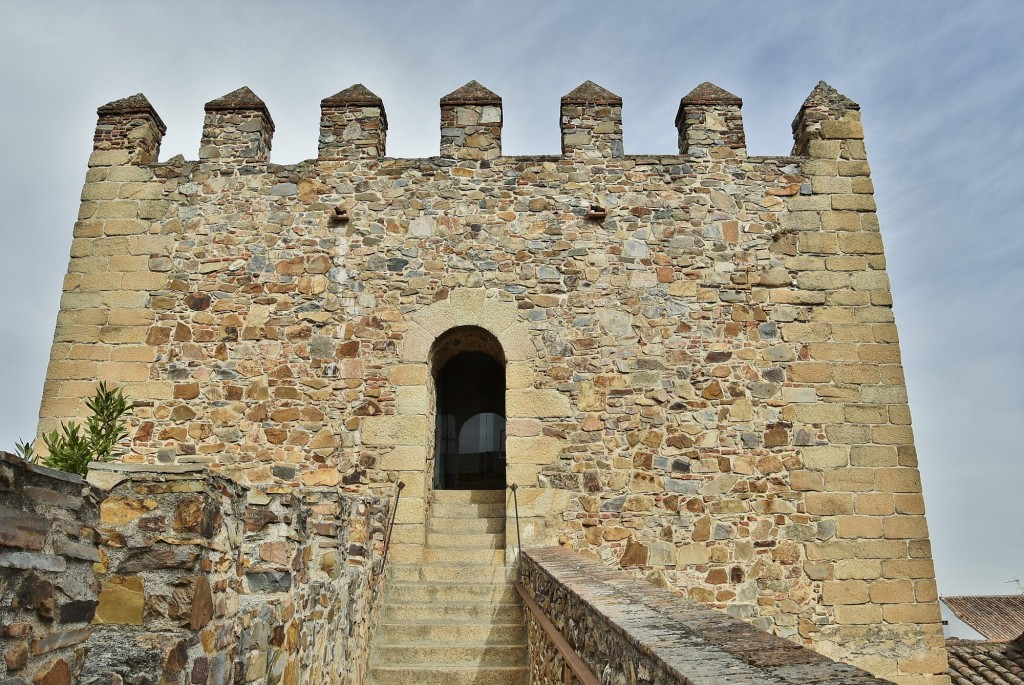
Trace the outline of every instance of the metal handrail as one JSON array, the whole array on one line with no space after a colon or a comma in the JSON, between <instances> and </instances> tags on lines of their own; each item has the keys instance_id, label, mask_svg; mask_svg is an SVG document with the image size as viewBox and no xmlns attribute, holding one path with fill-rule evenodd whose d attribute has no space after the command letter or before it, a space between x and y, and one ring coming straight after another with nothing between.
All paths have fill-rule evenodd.
<instances>
[{"instance_id":1,"label":"metal handrail","mask_svg":"<svg viewBox=\"0 0 1024 685\"><path fill-rule=\"evenodd\" d=\"M522 552L521 535L517 493L518 485L514 483L509 486L513 495L514 507L516 523L517 543L517 555L518 559L517 564L517 577L521 583L522 577Z\"/></svg>"},{"instance_id":2,"label":"metal handrail","mask_svg":"<svg viewBox=\"0 0 1024 685\"><path fill-rule=\"evenodd\" d=\"M521 583L517 581L514 585L529 611L562 657L563 661L563 682L568 685L572 683L570 675L574 676L581 685L601 685L601 682L585 662L543 612L541 608Z\"/></svg>"},{"instance_id":3,"label":"metal handrail","mask_svg":"<svg viewBox=\"0 0 1024 685\"><path fill-rule=\"evenodd\" d=\"M373 576L379 576L384 572L388 555L392 533L394 525L401 494L405 486L403 481L397 482L397 491L394 504L385 537L383 552L379 568L374 571Z\"/></svg>"}]
</instances>

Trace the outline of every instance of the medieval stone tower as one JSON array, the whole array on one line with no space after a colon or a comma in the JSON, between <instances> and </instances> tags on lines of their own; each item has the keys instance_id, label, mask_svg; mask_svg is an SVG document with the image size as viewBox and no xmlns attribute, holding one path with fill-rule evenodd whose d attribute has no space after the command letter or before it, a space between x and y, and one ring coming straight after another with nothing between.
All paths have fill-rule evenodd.
<instances>
[{"instance_id":1,"label":"medieval stone tower","mask_svg":"<svg viewBox=\"0 0 1024 685\"><path fill-rule=\"evenodd\" d=\"M821 82L797 111L791 155L748 156L739 98L706 82L681 99L677 117L678 153L624 155L620 97L586 81L561 100L561 156L503 156L501 98L474 81L440 99L440 154L423 160L386 157L387 120L381 99L359 84L322 101L318 159L285 166L269 162L274 123L264 102L246 87L208 103L198 160L157 160L165 125L142 94L101 106L42 400L41 431L82 415L97 378L118 384L135 402L127 463L205 467L241 485L271 494L316 487L389 494L404 482L388 559L406 569L431 562L434 515L465 492L517 490L523 547L562 545L899 684L944 682L945 659L928 534L885 260L858 105ZM509 495L479 499L480 538L516 527ZM513 536L503 557L514 562Z\"/></svg>"}]
</instances>

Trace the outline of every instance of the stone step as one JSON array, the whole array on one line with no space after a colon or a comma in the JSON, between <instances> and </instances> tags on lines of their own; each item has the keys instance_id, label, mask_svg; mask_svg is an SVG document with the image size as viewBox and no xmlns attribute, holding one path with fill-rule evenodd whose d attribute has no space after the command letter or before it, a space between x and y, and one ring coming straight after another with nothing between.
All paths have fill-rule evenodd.
<instances>
[{"instance_id":1,"label":"stone step","mask_svg":"<svg viewBox=\"0 0 1024 685\"><path fill-rule=\"evenodd\" d=\"M399 623L381 623L378 628L377 644L394 644L433 641L451 644L467 643L510 644L525 644L526 636L526 628L522 623L494 624L436 623L417 624Z\"/></svg>"},{"instance_id":2,"label":"stone step","mask_svg":"<svg viewBox=\"0 0 1024 685\"><path fill-rule=\"evenodd\" d=\"M440 549L433 549L428 547L423 550L423 557L426 564L450 565L471 564L505 564L505 549L458 549L454 548Z\"/></svg>"},{"instance_id":3,"label":"stone step","mask_svg":"<svg viewBox=\"0 0 1024 685\"><path fill-rule=\"evenodd\" d=\"M471 666L457 667L453 666L443 667L436 665L423 665L408 664L400 666L373 667L371 671L372 683L376 685L527 685L529 674L528 666L489 667L483 668Z\"/></svg>"},{"instance_id":4,"label":"stone step","mask_svg":"<svg viewBox=\"0 0 1024 685\"><path fill-rule=\"evenodd\" d=\"M468 564L448 565L444 564L412 565L396 565L391 567L390 582L419 582L423 581L446 582L459 582L467 580L483 583L510 582L517 577L515 567L501 564Z\"/></svg>"},{"instance_id":5,"label":"stone step","mask_svg":"<svg viewBox=\"0 0 1024 685\"><path fill-rule=\"evenodd\" d=\"M433 490L433 501L446 504L485 503L500 503L504 504L506 496L504 490Z\"/></svg>"},{"instance_id":6,"label":"stone step","mask_svg":"<svg viewBox=\"0 0 1024 685\"><path fill-rule=\"evenodd\" d=\"M476 550L499 549L505 549L505 533L469 533L463 534L443 533L428 531L426 537L426 548L441 549L472 549Z\"/></svg>"},{"instance_id":7,"label":"stone step","mask_svg":"<svg viewBox=\"0 0 1024 685\"><path fill-rule=\"evenodd\" d=\"M525 644L501 645L471 645L463 643L449 644L421 643L419 644L395 644L377 645L375 652L378 666L414 664L441 666L512 666L525 664L526 649Z\"/></svg>"},{"instance_id":8,"label":"stone step","mask_svg":"<svg viewBox=\"0 0 1024 685\"><path fill-rule=\"evenodd\" d=\"M430 506L429 511L431 516L451 518L504 518L506 514L504 502L486 503L451 503L439 502L435 500Z\"/></svg>"},{"instance_id":9,"label":"stone step","mask_svg":"<svg viewBox=\"0 0 1024 685\"><path fill-rule=\"evenodd\" d=\"M389 605L415 603L440 602L460 602L487 603L504 601L509 602L519 598L513 586L503 581L495 584L473 583L393 583L386 588L385 603Z\"/></svg>"},{"instance_id":10,"label":"stone step","mask_svg":"<svg viewBox=\"0 0 1024 685\"><path fill-rule=\"evenodd\" d=\"M505 533L505 517L446 517L428 516L428 530L432 532L457 534L464 533L468 534L491 533Z\"/></svg>"},{"instance_id":11,"label":"stone step","mask_svg":"<svg viewBox=\"0 0 1024 685\"><path fill-rule=\"evenodd\" d=\"M478 624L491 622L506 623L520 623L524 621L523 608L520 603L505 602L489 603L413 603L391 605L386 603L382 611L382 622L393 623L403 622L432 623L444 621Z\"/></svg>"}]
</instances>

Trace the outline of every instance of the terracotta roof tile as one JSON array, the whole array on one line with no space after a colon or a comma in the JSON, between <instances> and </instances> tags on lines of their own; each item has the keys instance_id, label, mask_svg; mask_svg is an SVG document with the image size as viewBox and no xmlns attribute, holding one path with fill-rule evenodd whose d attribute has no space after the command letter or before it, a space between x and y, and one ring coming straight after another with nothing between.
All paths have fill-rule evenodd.
<instances>
[{"instance_id":1,"label":"terracotta roof tile","mask_svg":"<svg viewBox=\"0 0 1024 685\"><path fill-rule=\"evenodd\" d=\"M944 596L941 601L962 621L991 641L1011 641L1024 633L1024 595L997 595L993 596Z\"/></svg>"},{"instance_id":2,"label":"terracotta roof tile","mask_svg":"<svg viewBox=\"0 0 1024 685\"><path fill-rule=\"evenodd\" d=\"M981 641L948 640L946 645L949 658L949 674L953 685L1024 685L1024 648L1016 643L997 643Z\"/></svg>"}]
</instances>

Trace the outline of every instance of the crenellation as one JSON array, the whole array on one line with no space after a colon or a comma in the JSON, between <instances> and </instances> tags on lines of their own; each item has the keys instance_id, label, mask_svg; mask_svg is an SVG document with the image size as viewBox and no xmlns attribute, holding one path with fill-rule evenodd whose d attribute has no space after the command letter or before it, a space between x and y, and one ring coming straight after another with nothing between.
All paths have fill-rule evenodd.
<instances>
[{"instance_id":1,"label":"crenellation","mask_svg":"<svg viewBox=\"0 0 1024 685\"><path fill-rule=\"evenodd\" d=\"M460 160L488 161L501 156L502 101L500 97L472 79L467 84L443 97L440 102L441 116L441 137L440 156Z\"/></svg>"},{"instance_id":2,"label":"crenellation","mask_svg":"<svg viewBox=\"0 0 1024 685\"><path fill-rule=\"evenodd\" d=\"M561 100L562 156L501 156L502 99L474 81L441 99L441 154L424 159L385 158L386 115L381 100L358 84L323 101L318 159L287 165L266 164L273 124L261 100L246 88L208 104L201 162L134 160L122 149L97 150L90 162L41 409L41 430L81 416L95 377L115 378L137 405L126 460L150 465L199 464L240 484L289 492L301 487L341 487L364 493L406 481L393 552L397 564L426 560L427 513L435 486L438 373L459 350L488 355L504 368L505 483L517 483L524 546L558 544L657 582L774 633L901 683L942 682L941 669L930 671L934 581L888 276L857 105L820 83L796 117L794 156L747 157L738 97L705 83L679 104L680 155L624 155L620 97L588 81Z\"/></svg>"},{"instance_id":3,"label":"crenellation","mask_svg":"<svg viewBox=\"0 0 1024 685\"><path fill-rule=\"evenodd\" d=\"M275 125L265 104L250 88L243 87L206 103L204 123L199 153L200 160L268 162Z\"/></svg>"},{"instance_id":4,"label":"crenellation","mask_svg":"<svg viewBox=\"0 0 1024 685\"><path fill-rule=\"evenodd\" d=\"M93 142L94 153L89 165L103 166L109 164L151 164L158 160L160 144L166 131L166 126L146 97L141 93L105 104L97 110L98 119Z\"/></svg>"},{"instance_id":5,"label":"crenellation","mask_svg":"<svg viewBox=\"0 0 1024 685\"><path fill-rule=\"evenodd\" d=\"M681 99L676 118L676 126L679 131L679 153L699 158L708 157L718 159L746 157L746 145L741 113L742 102L740 98L709 82L704 82Z\"/></svg>"},{"instance_id":6,"label":"crenellation","mask_svg":"<svg viewBox=\"0 0 1024 685\"><path fill-rule=\"evenodd\" d=\"M319 146L319 160L373 159L385 156L386 135L388 126L387 119L382 100L361 84L356 84L322 101Z\"/></svg>"},{"instance_id":7,"label":"crenellation","mask_svg":"<svg viewBox=\"0 0 1024 685\"><path fill-rule=\"evenodd\" d=\"M560 119L562 154L570 157L597 158L622 157L624 153L622 139L622 101L620 97L591 81L586 81L561 98Z\"/></svg>"}]
</instances>

